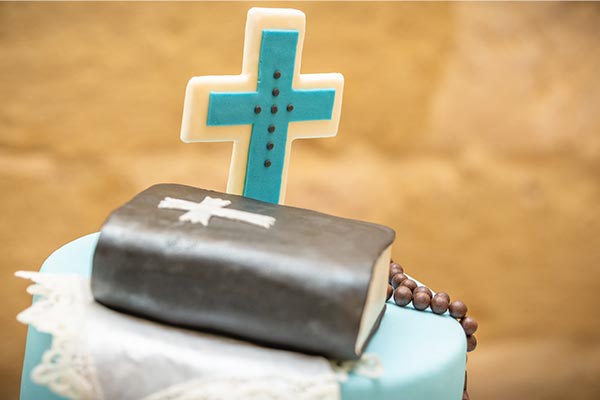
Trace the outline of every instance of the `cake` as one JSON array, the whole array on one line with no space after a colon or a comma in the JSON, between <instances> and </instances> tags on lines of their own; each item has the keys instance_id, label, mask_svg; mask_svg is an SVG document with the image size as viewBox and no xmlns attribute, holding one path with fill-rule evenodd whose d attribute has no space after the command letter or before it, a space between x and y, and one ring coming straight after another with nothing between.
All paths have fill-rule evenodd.
<instances>
[{"instance_id":1,"label":"cake","mask_svg":"<svg viewBox=\"0 0 600 400\"><path fill-rule=\"evenodd\" d=\"M292 140L299 138L335 136L341 112L343 78L341 74L300 74L300 57L304 36L305 15L297 10L256 8L249 10L242 72L239 76L191 78L187 88L181 135L183 141L234 141L234 150L226 194L182 185L162 184L150 187L110 214L101 231L72 241L54 252L44 263L39 274L20 273L38 284L31 291L39 297L32 307L20 315L20 320L29 324L21 392L21 400L78 398L163 399L216 399L251 398L455 400L466 397L466 353L475 347L476 322L466 315L466 307L443 293L435 293L405 274L403 268L389 259L395 233L385 226L284 206L287 171ZM198 362L204 353L209 360ZM216 347L223 353L212 354Z\"/></svg>"}]
</instances>

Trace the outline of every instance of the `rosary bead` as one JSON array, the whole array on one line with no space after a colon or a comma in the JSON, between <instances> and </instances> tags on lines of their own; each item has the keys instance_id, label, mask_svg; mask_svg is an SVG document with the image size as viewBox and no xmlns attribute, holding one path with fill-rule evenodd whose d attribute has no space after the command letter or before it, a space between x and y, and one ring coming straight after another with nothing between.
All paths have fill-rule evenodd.
<instances>
[{"instance_id":1,"label":"rosary bead","mask_svg":"<svg viewBox=\"0 0 600 400\"><path fill-rule=\"evenodd\" d=\"M417 283L414 280L410 279L406 279L401 282L402 287L403 286L404 286L408 287L411 291L411 292L417 287Z\"/></svg>"},{"instance_id":2,"label":"rosary bead","mask_svg":"<svg viewBox=\"0 0 600 400\"><path fill-rule=\"evenodd\" d=\"M466 392L467 386L467 371L465 371L465 375L464 382L463 390L465 390Z\"/></svg>"},{"instance_id":3,"label":"rosary bead","mask_svg":"<svg viewBox=\"0 0 600 400\"><path fill-rule=\"evenodd\" d=\"M388 284L387 288L387 292L386 301L390 299L393 294L393 290L392 286Z\"/></svg>"},{"instance_id":4,"label":"rosary bead","mask_svg":"<svg viewBox=\"0 0 600 400\"><path fill-rule=\"evenodd\" d=\"M425 292L420 291L422 292L419 292L413 293L413 305L415 309L422 311L429 307L431 301L431 297Z\"/></svg>"},{"instance_id":5,"label":"rosary bead","mask_svg":"<svg viewBox=\"0 0 600 400\"><path fill-rule=\"evenodd\" d=\"M424 286L418 286L418 287L414 289L413 294L415 294L419 292L423 292L428 294L431 299L433 297L433 293L432 292L428 287Z\"/></svg>"},{"instance_id":6,"label":"rosary bead","mask_svg":"<svg viewBox=\"0 0 600 400\"><path fill-rule=\"evenodd\" d=\"M398 274L403 274L403 272L397 269L390 269L389 274L389 283L391 283L394 276Z\"/></svg>"},{"instance_id":7,"label":"rosary bead","mask_svg":"<svg viewBox=\"0 0 600 400\"><path fill-rule=\"evenodd\" d=\"M399 306L403 307L409 304L412 300L412 291L408 288L402 285L397 287L393 295L395 303Z\"/></svg>"},{"instance_id":8,"label":"rosary bead","mask_svg":"<svg viewBox=\"0 0 600 400\"><path fill-rule=\"evenodd\" d=\"M450 297L447 293L443 292L439 292L435 294L437 295L436 296L442 297L446 299L449 305L450 303Z\"/></svg>"},{"instance_id":9,"label":"rosary bead","mask_svg":"<svg viewBox=\"0 0 600 400\"><path fill-rule=\"evenodd\" d=\"M407 280L407 276L402 273L397 273L392 277L391 282L393 288L397 288L400 284L406 280Z\"/></svg>"},{"instance_id":10,"label":"rosary bead","mask_svg":"<svg viewBox=\"0 0 600 400\"><path fill-rule=\"evenodd\" d=\"M447 294L446 296L440 295L443 293L438 293L432 298L431 303L431 308L434 314L441 314L445 313L448 309L449 303Z\"/></svg>"},{"instance_id":11,"label":"rosary bead","mask_svg":"<svg viewBox=\"0 0 600 400\"><path fill-rule=\"evenodd\" d=\"M399 264L392 262L390 265L390 273L392 276L396 273L404 273L404 271L403 267Z\"/></svg>"},{"instance_id":12,"label":"rosary bead","mask_svg":"<svg viewBox=\"0 0 600 400\"><path fill-rule=\"evenodd\" d=\"M477 321L469 316L465 316L460 322L467 336L472 335L477 331L478 325Z\"/></svg>"},{"instance_id":13,"label":"rosary bead","mask_svg":"<svg viewBox=\"0 0 600 400\"><path fill-rule=\"evenodd\" d=\"M477 340L475 336L473 335L471 335L466 337L467 343L467 352L470 352L474 350L477 346Z\"/></svg>"},{"instance_id":14,"label":"rosary bead","mask_svg":"<svg viewBox=\"0 0 600 400\"><path fill-rule=\"evenodd\" d=\"M467 311L467 307L463 302L459 301L454 301L449 305L450 315L454 318L459 319L464 317L466 315Z\"/></svg>"}]
</instances>

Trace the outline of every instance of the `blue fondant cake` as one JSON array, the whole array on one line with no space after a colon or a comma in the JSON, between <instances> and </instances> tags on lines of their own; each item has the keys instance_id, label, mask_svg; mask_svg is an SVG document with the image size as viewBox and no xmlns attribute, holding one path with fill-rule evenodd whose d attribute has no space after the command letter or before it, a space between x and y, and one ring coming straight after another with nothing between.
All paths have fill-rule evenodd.
<instances>
[{"instance_id":1,"label":"blue fondant cake","mask_svg":"<svg viewBox=\"0 0 600 400\"><path fill-rule=\"evenodd\" d=\"M380 326L368 345L366 352L378 354L382 362L385 373L376 380L350 374L349 379L341 384L342 400L459 400L462 396L466 358L466 345L464 332L458 323L448 316L441 316L426 312L417 311L409 307L401 308L390 301ZM44 273L90 275L92 267L92 258L99 234L95 233L85 236L67 244L56 251L46 260L41 269ZM27 338L27 346L21 385L21 400L66 400L44 387L33 384L30 378L31 370L40 362L43 352L50 347L51 336L40 333L30 326Z\"/></svg>"}]
</instances>

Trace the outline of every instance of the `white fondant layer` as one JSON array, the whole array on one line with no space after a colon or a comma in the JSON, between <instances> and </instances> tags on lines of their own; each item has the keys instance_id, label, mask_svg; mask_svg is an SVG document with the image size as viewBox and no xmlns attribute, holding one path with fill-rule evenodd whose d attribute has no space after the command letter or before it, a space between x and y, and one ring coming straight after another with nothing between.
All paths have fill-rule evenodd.
<instances>
[{"instance_id":1,"label":"white fondant layer","mask_svg":"<svg viewBox=\"0 0 600 400\"><path fill-rule=\"evenodd\" d=\"M266 348L249 343L220 336L182 329L160 324L113 311L95 302L92 297L88 278L70 275L55 275L31 272L19 272L18 276L34 281L30 291L40 297L30 308L19 314L18 319L35 327L39 330L53 335L52 346L44 356L41 364L33 369L32 379L35 383L46 386L59 395L72 399L171 400L198 399L285 399L294 398L306 400L339 399L338 377L326 358Z\"/></svg>"},{"instance_id":2,"label":"white fondant layer","mask_svg":"<svg viewBox=\"0 0 600 400\"><path fill-rule=\"evenodd\" d=\"M373 377L381 373L381 366L374 355L367 356L365 362L334 364L322 357L261 347L250 343L209 334L177 328L145 320L114 311L95 302L92 297L88 278L72 275L57 275L20 271L17 276L34 281L28 292L39 296L33 305L18 315L19 320L53 336L51 347L44 355L40 364L33 369L32 379L35 384L46 386L56 393L67 398L82 400L112 399L139 400L264 399L336 400L340 398L338 380L347 378L347 373L351 371Z\"/></svg>"}]
</instances>

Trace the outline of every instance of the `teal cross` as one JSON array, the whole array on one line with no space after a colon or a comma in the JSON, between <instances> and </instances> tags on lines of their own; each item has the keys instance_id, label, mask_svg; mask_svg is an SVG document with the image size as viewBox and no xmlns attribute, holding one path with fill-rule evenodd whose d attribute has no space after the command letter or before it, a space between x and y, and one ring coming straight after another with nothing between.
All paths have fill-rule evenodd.
<instances>
[{"instance_id":1,"label":"teal cross","mask_svg":"<svg viewBox=\"0 0 600 400\"><path fill-rule=\"evenodd\" d=\"M271 203L278 203L280 196L289 122L327 120L332 118L336 90L332 88L296 90L292 87L299 31L294 30L264 29L262 33L258 70L258 80L255 92L210 92L207 119L207 126L227 126L252 124L243 194L244 196Z\"/></svg>"}]
</instances>

